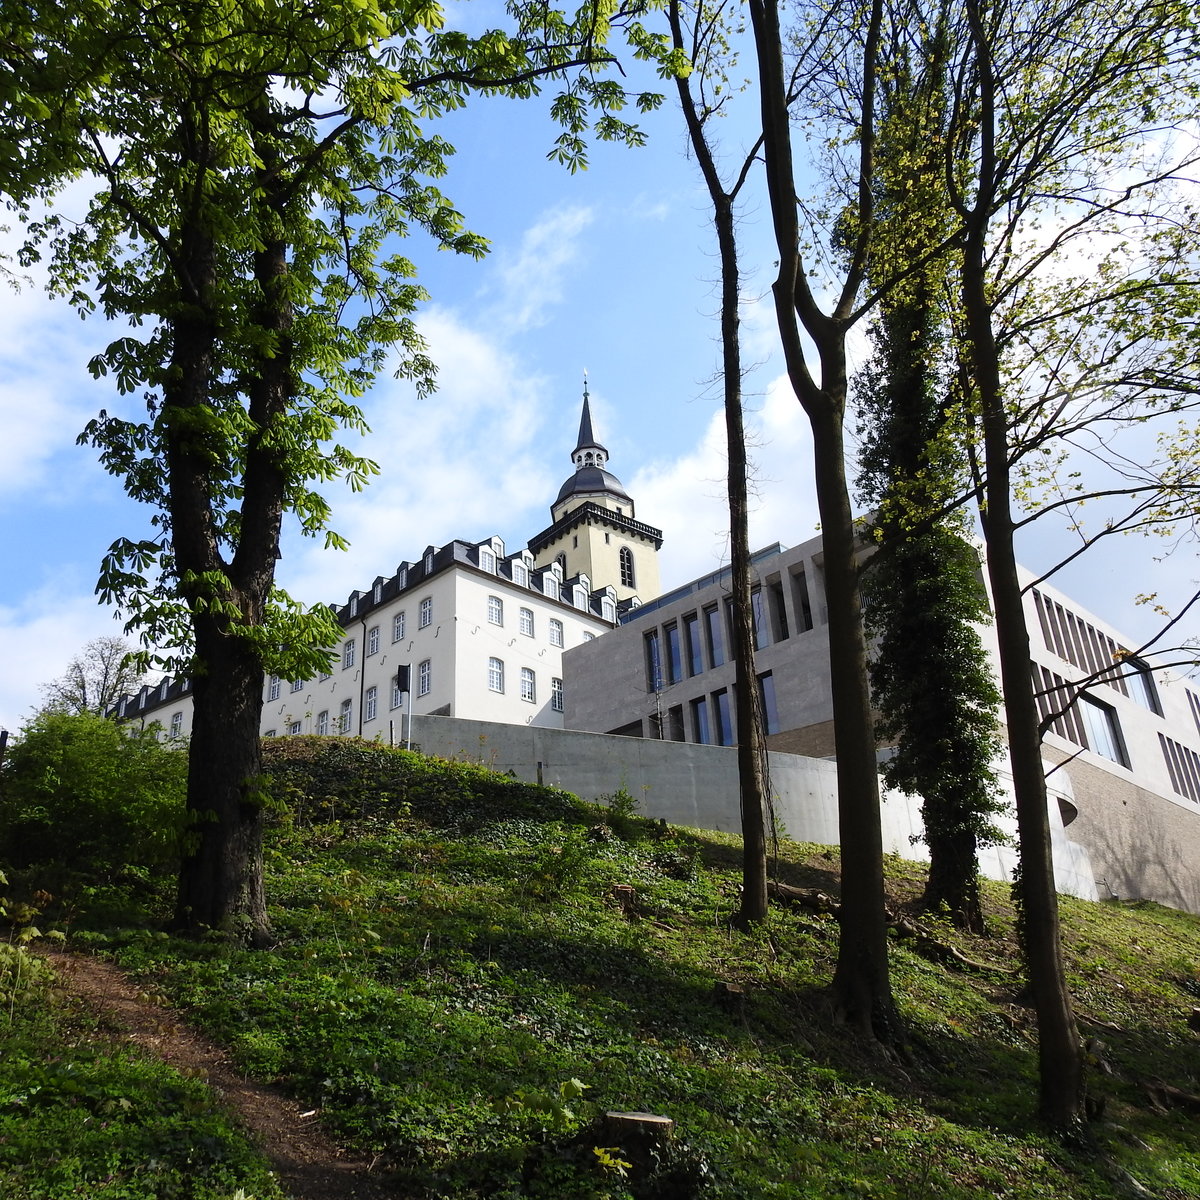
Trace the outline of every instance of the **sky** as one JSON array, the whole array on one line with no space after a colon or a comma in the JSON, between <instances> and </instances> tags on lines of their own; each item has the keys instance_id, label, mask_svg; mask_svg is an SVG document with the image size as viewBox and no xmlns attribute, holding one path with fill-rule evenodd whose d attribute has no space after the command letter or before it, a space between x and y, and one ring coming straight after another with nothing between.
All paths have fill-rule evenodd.
<instances>
[{"instance_id":1,"label":"sky","mask_svg":"<svg viewBox=\"0 0 1200 1200\"><path fill-rule=\"evenodd\" d=\"M380 473L362 494L335 487L332 526L350 540L349 552L327 551L287 529L278 581L303 602L339 602L434 544L500 535L511 553L550 522L549 505L570 472L586 372L596 433L610 452L609 467L635 499L639 519L662 529L661 574L664 591L728 562L724 435L718 376L716 260L705 194L670 99L648 122L646 148L594 147L589 169L573 175L545 158L555 133L542 104L486 99L444 120L441 133L459 149L441 186L492 250L481 263L455 257L413 238L406 249L431 297L418 319L439 371L438 393L424 401L386 372L363 402L372 432L348 444L379 463ZM121 633L121 622L93 594L101 557L114 538L146 536L149 512L132 503L76 436L99 409L129 411L131 402L88 374L87 361L122 330L96 317L83 322L62 300L46 297L35 274L19 291L0 287L0 550L0 727L17 730L41 701L39 686L55 679L90 638ZM752 197L742 212L746 394L756 498L750 524L752 545L802 543L818 530L807 423L782 374L767 294L773 263L765 208ZM1168 606L1195 588L1195 551L1131 538L1110 538L1054 583L1138 643L1159 621L1135 596L1155 590ZM1018 545L1022 562L1040 572L1072 547L1070 533L1037 529Z\"/></svg>"}]
</instances>

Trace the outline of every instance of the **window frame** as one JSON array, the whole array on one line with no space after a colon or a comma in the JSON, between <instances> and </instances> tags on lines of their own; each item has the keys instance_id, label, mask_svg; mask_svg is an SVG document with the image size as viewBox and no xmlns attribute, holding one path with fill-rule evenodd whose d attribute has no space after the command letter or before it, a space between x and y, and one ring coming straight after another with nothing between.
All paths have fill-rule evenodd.
<instances>
[{"instance_id":1,"label":"window frame","mask_svg":"<svg viewBox=\"0 0 1200 1200\"><path fill-rule=\"evenodd\" d=\"M487 679L489 692L497 694L504 694L505 688L505 668L503 660L494 656L490 656L487 665Z\"/></svg>"}]
</instances>

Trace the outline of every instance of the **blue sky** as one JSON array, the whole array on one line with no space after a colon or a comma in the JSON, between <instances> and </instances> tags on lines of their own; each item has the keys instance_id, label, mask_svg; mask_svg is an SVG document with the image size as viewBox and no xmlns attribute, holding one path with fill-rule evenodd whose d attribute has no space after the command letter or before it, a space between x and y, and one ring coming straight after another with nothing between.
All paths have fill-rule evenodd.
<instances>
[{"instance_id":1,"label":"blue sky","mask_svg":"<svg viewBox=\"0 0 1200 1200\"><path fill-rule=\"evenodd\" d=\"M641 150L596 146L590 169L573 176L544 158L554 134L542 106L490 100L446 120L442 133L459 149L442 187L493 249L482 264L453 258L415 239L407 249L432 297L420 320L441 374L438 394L425 402L385 374L365 403L372 432L359 446L383 471L363 494L334 490L334 526L351 540L343 555L288 536L279 580L305 602L340 600L430 544L499 534L513 550L549 522L549 503L570 471L584 371L588 372L597 434L610 451L610 466L635 498L639 518L663 529L662 580L666 588L727 562L723 432L716 384L715 262L705 198L669 101L647 124L651 143ZM19 292L0 290L6 336L0 344L0 533L5 567L0 582L0 725L15 730L39 701L38 685L57 677L88 639L119 630L93 595L99 560L113 538L143 535L147 518L74 438L97 410L127 404L86 372L87 359L115 335L100 319L83 322L61 302L44 297L35 282ZM756 365L747 382L758 498L751 527L754 545L803 542L817 528L805 418L781 377L765 292L772 266L765 211L752 200L744 213L746 359ZM1196 575L1192 548L1156 563L1165 546L1115 537L1057 583L1134 639L1153 628L1151 613L1131 601L1138 592L1182 595ZM1021 545L1022 560L1040 571L1070 544L1069 535L1042 532Z\"/></svg>"}]
</instances>

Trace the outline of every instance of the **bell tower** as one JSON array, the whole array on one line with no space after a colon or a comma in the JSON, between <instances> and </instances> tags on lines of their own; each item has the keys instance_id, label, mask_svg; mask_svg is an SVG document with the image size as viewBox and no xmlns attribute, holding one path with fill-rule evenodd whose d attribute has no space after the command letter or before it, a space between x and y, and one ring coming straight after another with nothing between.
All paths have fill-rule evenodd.
<instances>
[{"instance_id":1,"label":"bell tower","mask_svg":"<svg viewBox=\"0 0 1200 1200\"><path fill-rule=\"evenodd\" d=\"M539 568L557 559L564 564L564 579L586 573L593 591L611 585L619 602L635 598L644 601L657 597L660 590L657 555L662 543L662 531L637 521L634 501L617 478L607 470L608 451L597 439L593 430L588 387L585 379L579 433L571 458L576 470L563 484L551 508L552 524L529 541L529 547Z\"/></svg>"}]
</instances>

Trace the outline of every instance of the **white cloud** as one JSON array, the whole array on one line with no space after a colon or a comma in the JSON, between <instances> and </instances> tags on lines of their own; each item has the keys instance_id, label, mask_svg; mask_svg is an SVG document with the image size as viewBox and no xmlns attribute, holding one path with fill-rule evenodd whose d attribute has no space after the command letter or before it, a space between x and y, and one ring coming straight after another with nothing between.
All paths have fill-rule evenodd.
<instances>
[{"instance_id":1,"label":"white cloud","mask_svg":"<svg viewBox=\"0 0 1200 1200\"><path fill-rule=\"evenodd\" d=\"M69 663L89 641L102 636L124 636L120 624L115 622L110 611L99 607L94 596L80 589L76 580L59 580L27 593L16 606L0 606L0 659L6 666L0 677L0 726L15 732L41 701L39 685L48 683L64 674Z\"/></svg>"},{"instance_id":2,"label":"white cloud","mask_svg":"<svg viewBox=\"0 0 1200 1200\"><path fill-rule=\"evenodd\" d=\"M542 216L522 237L519 248L514 251L500 249L494 256L498 298L491 306L489 316L498 328L508 333L520 332L543 325L547 319L547 311L562 300L566 272L580 261L580 237L593 221L593 213L588 207L572 206Z\"/></svg>"},{"instance_id":3,"label":"white cloud","mask_svg":"<svg viewBox=\"0 0 1200 1200\"><path fill-rule=\"evenodd\" d=\"M391 574L401 559L415 559L429 543L440 545L456 537L475 541L498 532L516 547L549 520L548 507L559 481L537 442L547 410L545 382L495 339L466 325L458 313L434 307L421 318L421 330L439 367L439 391L429 400L418 400L409 386L388 379L378 386L369 403L372 434L360 450L380 463L381 473L364 492L354 495L343 490L330 493L334 507L332 526L352 542L347 554L326 553L316 544L288 545L280 576L297 597L310 602L340 600L353 588L367 586L377 574Z\"/></svg>"},{"instance_id":4,"label":"white cloud","mask_svg":"<svg viewBox=\"0 0 1200 1200\"><path fill-rule=\"evenodd\" d=\"M637 472L629 484L640 519L664 529L664 542L659 561L664 591L729 563L729 519L726 495L727 446L723 411L718 407L706 425L699 442L677 458L655 462ZM750 539L753 550L777 541L787 546L811 538L816 524L816 510L812 495L812 455L807 423L784 376L770 383L760 409L746 414L751 463Z\"/></svg>"}]
</instances>

